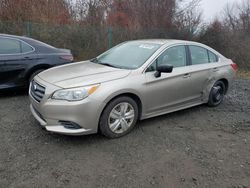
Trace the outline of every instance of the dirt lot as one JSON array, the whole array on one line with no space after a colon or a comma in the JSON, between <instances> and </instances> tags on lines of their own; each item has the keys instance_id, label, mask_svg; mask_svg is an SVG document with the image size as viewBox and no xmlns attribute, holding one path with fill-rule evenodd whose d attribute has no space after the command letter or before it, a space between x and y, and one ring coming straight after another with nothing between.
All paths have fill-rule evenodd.
<instances>
[{"instance_id":1,"label":"dirt lot","mask_svg":"<svg viewBox=\"0 0 250 188\"><path fill-rule=\"evenodd\" d=\"M210 108L204 105L140 122L136 129L126 137L114 140L110 140L98 135L75 137L63 136L49 133L41 129L30 113L28 97L23 93L13 94L3 93L0 97L0 187L88 187L126 187L130 188L147 187L225 187L232 188L237 187L241 188L250 187L250 80L238 79L222 105L216 108Z\"/></svg>"}]
</instances>

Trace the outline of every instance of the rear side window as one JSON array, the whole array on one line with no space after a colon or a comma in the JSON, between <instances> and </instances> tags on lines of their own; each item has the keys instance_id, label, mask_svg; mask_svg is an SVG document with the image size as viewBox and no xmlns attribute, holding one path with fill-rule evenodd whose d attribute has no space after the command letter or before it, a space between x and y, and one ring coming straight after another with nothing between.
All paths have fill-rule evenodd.
<instances>
[{"instance_id":1,"label":"rear side window","mask_svg":"<svg viewBox=\"0 0 250 188\"><path fill-rule=\"evenodd\" d=\"M34 51L33 50L33 48L27 44L23 42L21 42L21 45L22 53L26 53Z\"/></svg>"},{"instance_id":2,"label":"rear side window","mask_svg":"<svg viewBox=\"0 0 250 188\"><path fill-rule=\"evenodd\" d=\"M209 58L209 62L213 63L214 62L218 62L218 58L217 55L216 55L210 51L208 51Z\"/></svg>"},{"instance_id":3,"label":"rear side window","mask_svg":"<svg viewBox=\"0 0 250 188\"><path fill-rule=\"evenodd\" d=\"M20 41L12 39L6 38L0 38L0 54L14 54L21 53L21 46Z\"/></svg>"},{"instance_id":4,"label":"rear side window","mask_svg":"<svg viewBox=\"0 0 250 188\"><path fill-rule=\"evenodd\" d=\"M201 64L209 63L209 59L207 51L207 49L201 47L195 46L189 46L190 52L191 57L192 65L196 65Z\"/></svg>"}]
</instances>

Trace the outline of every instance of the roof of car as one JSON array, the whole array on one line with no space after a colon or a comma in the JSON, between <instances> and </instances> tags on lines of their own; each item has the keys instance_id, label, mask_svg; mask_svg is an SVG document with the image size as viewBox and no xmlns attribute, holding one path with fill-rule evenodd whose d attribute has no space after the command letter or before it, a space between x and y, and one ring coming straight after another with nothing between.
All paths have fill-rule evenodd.
<instances>
[{"instance_id":1,"label":"roof of car","mask_svg":"<svg viewBox=\"0 0 250 188\"><path fill-rule=\"evenodd\" d=\"M141 40L136 40L134 41L149 43L153 43L162 45L170 43L195 43L195 42L183 40L171 39L139 39Z\"/></svg>"},{"instance_id":2,"label":"roof of car","mask_svg":"<svg viewBox=\"0 0 250 188\"><path fill-rule=\"evenodd\" d=\"M30 38L25 36L21 36L6 34L0 34L0 36L5 37L10 37L20 39L25 39L23 40L28 39L32 39Z\"/></svg>"},{"instance_id":3,"label":"roof of car","mask_svg":"<svg viewBox=\"0 0 250 188\"><path fill-rule=\"evenodd\" d=\"M22 40L30 44L30 45L41 46L48 48L52 48L54 49L56 48L48 44L35 39L24 36L20 36L7 34L0 34L0 37L7 37L19 40Z\"/></svg>"}]
</instances>

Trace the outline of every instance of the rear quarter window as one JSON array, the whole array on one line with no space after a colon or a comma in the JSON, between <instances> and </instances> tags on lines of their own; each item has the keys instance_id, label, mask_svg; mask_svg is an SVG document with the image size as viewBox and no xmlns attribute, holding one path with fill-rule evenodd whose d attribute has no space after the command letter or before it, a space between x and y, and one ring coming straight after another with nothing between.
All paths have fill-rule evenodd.
<instances>
[{"instance_id":1,"label":"rear quarter window","mask_svg":"<svg viewBox=\"0 0 250 188\"><path fill-rule=\"evenodd\" d=\"M21 42L21 45L22 53L26 53L34 51L33 50L33 48L27 44L23 42Z\"/></svg>"},{"instance_id":2,"label":"rear quarter window","mask_svg":"<svg viewBox=\"0 0 250 188\"><path fill-rule=\"evenodd\" d=\"M213 63L214 62L218 62L218 56L216 55L212 52L208 50L209 60L209 62Z\"/></svg>"}]
</instances>

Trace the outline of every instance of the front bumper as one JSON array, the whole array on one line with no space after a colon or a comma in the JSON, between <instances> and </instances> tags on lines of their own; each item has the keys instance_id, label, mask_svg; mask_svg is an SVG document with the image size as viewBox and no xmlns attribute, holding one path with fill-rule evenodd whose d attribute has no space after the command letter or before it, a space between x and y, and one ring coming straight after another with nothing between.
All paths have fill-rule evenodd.
<instances>
[{"instance_id":1,"label":"front bumper","mask_svg":"<svg viewBox=\"0 0 250 188\"><path fill-rule=\"evenodd\" d=\"M53 92L61 88L55 86L45 82L38 77L35 77L36 82L46 87L45 94L42 100L38 102L33 98L31 94L29 96L31 104L30 105L30 109L33 115L38 122L48 131L61 134L70 135L84 135L96 133L98 130L99 118L101 114L102 110L105 105L103 102L93 99L89 97L81 101L70 102L61 100L54 100L50 97ZM80 126L76 128L69 128L60 123L62 121L72 122Z\"/></svg>"},{"instance_id":2,"label":"front bumper","mask_svg":"<svg viewBox=\"0 0 250 188\"><path fill-rule=\"evenodd\" d=\"M40 124L43 128L44 127L47 131L56 133L60 134L71 135L83 135L90 134L92 133L91 129L86 129L82 128L78 129L70 129L64 127L64 126L57 124L59 125L48 125L45 120L40 117L40 116L33 107L31 103L30 107L30 111L31 109L32 114L35 118Z\"/></svg>"}]
</instances>

